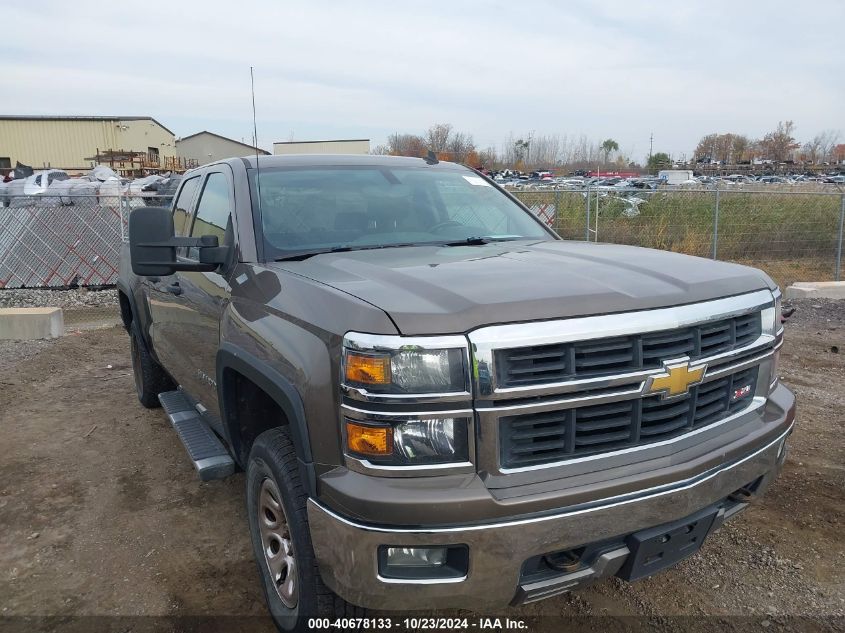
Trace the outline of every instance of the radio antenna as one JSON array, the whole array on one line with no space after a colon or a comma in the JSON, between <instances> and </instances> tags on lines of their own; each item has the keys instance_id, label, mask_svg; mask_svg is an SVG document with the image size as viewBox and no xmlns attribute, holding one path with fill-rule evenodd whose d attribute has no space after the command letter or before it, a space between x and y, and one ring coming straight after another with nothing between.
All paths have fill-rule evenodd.
<instances>
[{"instance_id":1,"label":"radio antenna","mask_svg":"<svg viewBox=\"0 0 845 633\"><path fill-rule=\"evenodd\" d=\"M259 216L261 216L261 197L260 174L259 151L257 143L257 133L256 110L255 102L254 79L254 70L252 66L250 66L251 89L252 99L253 122L254 134L253 138L256 157L256 184L258 200L258 206Z\"/></svg>"}]
</instances>

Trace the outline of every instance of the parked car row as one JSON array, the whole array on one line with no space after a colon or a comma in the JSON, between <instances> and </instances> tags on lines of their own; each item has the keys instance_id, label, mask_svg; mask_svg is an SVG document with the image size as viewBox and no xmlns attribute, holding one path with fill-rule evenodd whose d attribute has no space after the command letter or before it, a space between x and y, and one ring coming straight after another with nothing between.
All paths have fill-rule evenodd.
<instances>
[{"instance_id":1,"label":"parked car row","mask_svg":"<svg viewBox=\"0 0 845 633\"><path fill-rule=\"evenodd\" d=\"M694 176L674 181L652 176L632 177L594 177L572 176L558 177L550 176L542 178L532 177L494 177L494 182L508 189L521 190L548 190L615 189L638 189L655 190L659 188L734 186L807 185L845 185L845 174L832 174L820 176L809 175L777 176L752 176L741 174L732 174L725 176Z\"/></svg>"}]
</instances>

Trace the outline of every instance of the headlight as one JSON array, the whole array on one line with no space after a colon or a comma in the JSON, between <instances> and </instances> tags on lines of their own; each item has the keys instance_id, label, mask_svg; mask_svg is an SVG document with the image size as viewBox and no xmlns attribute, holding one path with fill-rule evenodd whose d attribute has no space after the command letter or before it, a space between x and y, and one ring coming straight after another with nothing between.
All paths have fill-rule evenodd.
<instances>
[{"instance_id":1,"label":"headlight","mask_svg":"<svg viewBox=\"0 0 845 633\"><path fill-rule=\"evenodd\" d=\"M452 366L458 366L462 371L462 363L459 350L411 350L398 352L391 357L391 373L394 385L406 391L420 391L424 392L441 391L451 391L456 387L452 373ZM460 371L457 377L460 378Z\"/></svg>"},{"instance_id":2,"label":"headlight","mask_svg":"<svg viewBox=\"0 0 845 633\"><path fill-rule=\"evenodd\" d=\"M774 291L773 303L762 310L762 332L771 336L776 336L782 329L781 317L782 307L780 290Z\"/></svg>"},{"instance_id":3,"label":"headlight","mask_svg":"<svg viewBox=\"0 0 845 633\"><path fill-rule=\"evenodd\" d=\"M347 386L361 388L373 393L390 394L417 394L466 392L468 388L468 375L465 358L467 353L466 339L462 337L415 337L381 336L350 333L345 337L342 364L342 382Z\"/></svg>"},{"instance_id":4,"label":"headlight","mask_svg":"<svg viewBox=\"0 0 845 633\"><path fill-rule=\"evenodd\" d=\"M344 410L342 419L346 454L377 466L464 465L469 462L471 423L468 346L465 336L409 337L365 334L351 332L344 336L340 377L343 389ZM446 402L453 404L448 412L443 412L443 406L430 406ZM356 401L354 407L347 404L350 399Z\"/></svg>"},{"instance_id":5,"label":"headlight","mask_svg":"<svg viewBox=\"0 0 845 633\"><path fill-rule=\"evenodd\" d=\"M763 311L763 332L769 334L776 338L775 343L776 347L770 363L770 378L769 391L771 392L777 385L779 381L778 371L779 369L779 360L782 342L782 325L781 321L782 311L782 296L779 290L774 291L774 299L772 307Z\"/></svg>"},{"instance_id":6,"label":"headlight","mask_svg":"<svg viewBox=\"0 0 845 633\"><path fill-rule=\"evenodd\" d=\"M376 464L402 466L464 462L468 460L468 451L467 418L418 419L398 421L389 423L355 420L347 418L345 422L346 430L346 449L348 454L364 459Z\"/></svg>"},{"instance_id":7,"label":"headlight","mask_svg":"<svg viewBox=\"0 0 845 633\"><path fill-rule=\"evenodd\" d=\"M774 353L771 362L770 382L769 389L770 392L774 390L777 386L779 382L779 365L780 349L776 349Z\"/></svg>"}]
</instances>

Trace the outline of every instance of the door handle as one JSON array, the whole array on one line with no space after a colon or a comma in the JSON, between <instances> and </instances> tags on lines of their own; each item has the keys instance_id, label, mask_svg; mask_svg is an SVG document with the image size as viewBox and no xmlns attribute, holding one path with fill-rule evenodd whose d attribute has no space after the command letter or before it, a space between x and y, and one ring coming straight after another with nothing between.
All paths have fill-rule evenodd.
<instances>
[{"instance_id":1,"label":"door handle","mask_svg":"<svg viewBox=\"0 0 845 633\"><path fill-rule=\"evenodd\" d=\"M165 291L174 295L178 295L182 294L182 290L178 282L171 285L165 286Z\"/></svg>"}]
</instances>

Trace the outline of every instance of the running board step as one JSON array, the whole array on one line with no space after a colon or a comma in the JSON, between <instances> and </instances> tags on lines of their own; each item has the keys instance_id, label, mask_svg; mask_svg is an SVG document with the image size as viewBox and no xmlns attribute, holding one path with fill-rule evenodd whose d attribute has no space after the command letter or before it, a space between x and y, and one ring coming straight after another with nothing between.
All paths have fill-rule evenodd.
<instances>
[{"instance_id":1,"label":"running board step","mask_svg":"<svg viewBox=\"0 0 845 633\"><path fill-rule=\"evenodd\" d=\"M234 473L234 461L222 442L208 426L180 390L159 393L158 398L185 448L201 480L206 481L224 478Z\"/></svg>"}]
</instances>

